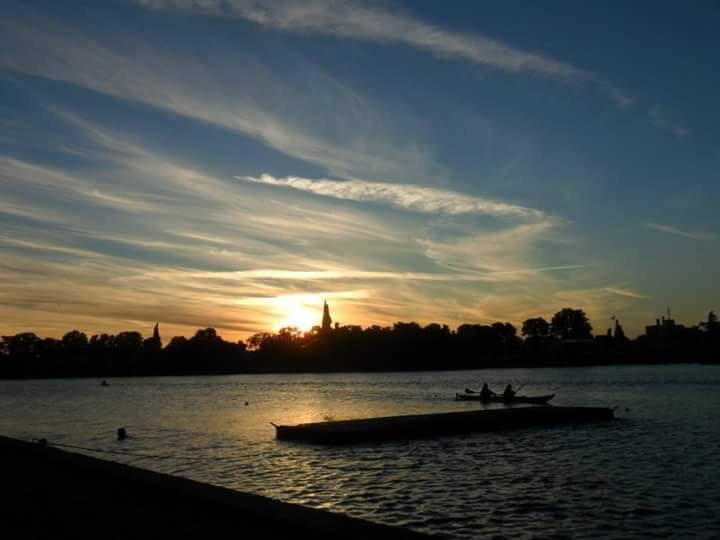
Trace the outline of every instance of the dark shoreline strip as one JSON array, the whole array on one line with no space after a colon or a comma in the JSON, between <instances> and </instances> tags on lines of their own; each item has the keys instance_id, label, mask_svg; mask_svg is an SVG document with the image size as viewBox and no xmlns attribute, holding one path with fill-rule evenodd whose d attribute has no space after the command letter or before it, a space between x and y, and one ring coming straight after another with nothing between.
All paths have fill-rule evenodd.
<instances>
[{"instance_id":1,"label":"dark shoreline strip","mask_svg":"<svg viewBox=\"0 0 720 540\"><path fill-rule=\"evenodd\" d=\"M531 406L499 409L468 411L387 417L302 424L293 426L276 425L276 435L278 439L330 445L337 444L346 444L449 435L462 433L494 431L511 428L540 426L564 423L576 423L613 420L614 414L610 408L579 407Z\"/></svg>"},{"instance_id":2,"label":"dark shoreline strip","mask_svg":"<svg viewBox=\"0 0 720 540\"><path fill-rule=\"evenodd\" d=\"M287 538L295 536L315 538L364 539L370 538L415 539L430 537L409 530L373 523L350 517L282 502L257 495L243 493L182 478L68 452L59 449L0 436L0 475L3 479L3 490L10 504L0 505L0 538L46 538L59 537L117 539L139 539L169 537L174 539L223 538Z\"/></svg>"}]
</instances>

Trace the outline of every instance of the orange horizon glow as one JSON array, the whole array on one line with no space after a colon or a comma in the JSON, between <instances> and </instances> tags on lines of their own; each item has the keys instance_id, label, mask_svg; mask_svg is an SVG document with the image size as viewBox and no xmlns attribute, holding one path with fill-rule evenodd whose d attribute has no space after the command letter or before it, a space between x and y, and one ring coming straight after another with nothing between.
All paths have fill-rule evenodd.
<instances>
[{"instance_id":1,"label":"orange horizon glow","mask_svg":"<svg viewBox=\"0 0 720 540\"><path fill-rule=\"evenodd\" d=\"M285 317L277 326L277 330L288 327L293 327L304 332L311 330L313 326L319 325L317 314L308 309L303 306L290 306Z\"/></svg>"}]
</instances>

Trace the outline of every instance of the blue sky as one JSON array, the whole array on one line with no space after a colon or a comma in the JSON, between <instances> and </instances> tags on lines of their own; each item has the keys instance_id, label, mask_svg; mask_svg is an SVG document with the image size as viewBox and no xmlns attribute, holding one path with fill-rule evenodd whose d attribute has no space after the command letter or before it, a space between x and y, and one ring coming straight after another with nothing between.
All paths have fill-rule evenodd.
<instances>
[{"instance_id":1,"label":"blue sky","mask_svg":"<svg viewBox=\"0 0 720 540\"><path fill-rule=\"evenodd\" d=\"M319 321L324 298L341 324L390 324L397 320L448 323L508 321L515 323L569 306L586 309L599 333L615 314L633 336L671 307L677 320L693 325L719 306L720 156L717 97L720 7L715 2L383 2L223 0L117 0L101 2L67 1L3 2L0 37L0 309L6 333L25 330L56 336L76 327L91 333L136 328L147 334L158 320L167 333L189 335L198 327L214 326L227 338L239 339L258 331Z\"/></svg>"}]
</instances>

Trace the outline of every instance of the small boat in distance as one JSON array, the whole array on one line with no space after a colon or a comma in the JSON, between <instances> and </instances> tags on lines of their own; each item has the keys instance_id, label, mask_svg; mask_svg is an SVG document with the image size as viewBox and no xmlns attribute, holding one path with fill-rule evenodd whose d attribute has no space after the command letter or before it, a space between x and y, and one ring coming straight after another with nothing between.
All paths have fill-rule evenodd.
<instances>
[{"instance_id":1,"label":"small boat in distance","mask_svg":"<svg viewBox=\"0 0 720 540\"><path fill-rule=\"evenodd\" d=\"M545 404L555 397L555 394L552 394L540 396L514 396L510 398L505 398L501 395L497 395L483 398L477 393L456 393L456 401L479 401L485 403L496 403L513 404L518 403L541 404Z\"/></svg>"}]
</instances>

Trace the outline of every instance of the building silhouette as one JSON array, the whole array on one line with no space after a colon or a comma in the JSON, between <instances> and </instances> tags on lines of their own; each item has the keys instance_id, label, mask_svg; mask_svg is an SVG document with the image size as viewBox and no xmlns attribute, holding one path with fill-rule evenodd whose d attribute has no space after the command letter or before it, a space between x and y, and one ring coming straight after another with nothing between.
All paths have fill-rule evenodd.
<instances>
[{"instance_id":1,"label":"building silhouette","mask_svg":"<svg viewBox=\"0 0 720 540\"><path fill-rule=\"evenodd\" d=\"M330 314L329 306L325 300L324 302L323 311L323 315L321 327L321 331L327 331L331 330L332 320Z\"/></svg>"},{"instance_id":2,"label":"building silhouette","mask_svg":"<svg viewBox=\"0 0 720 540\"><path fill-rule=\"evenodd\" d=\"M656 320L656 324L653 326L646 326L645 335L650 339L658 341L663 341L671 339L676 336L684 330L684 326L676 324L674 319L671 318L670 308L668 306L667 311L667 317L663 316Z\"/></svg>"}]
</instances>

